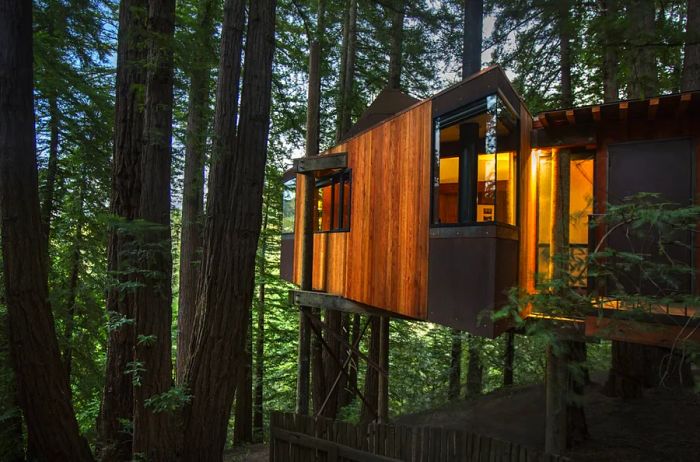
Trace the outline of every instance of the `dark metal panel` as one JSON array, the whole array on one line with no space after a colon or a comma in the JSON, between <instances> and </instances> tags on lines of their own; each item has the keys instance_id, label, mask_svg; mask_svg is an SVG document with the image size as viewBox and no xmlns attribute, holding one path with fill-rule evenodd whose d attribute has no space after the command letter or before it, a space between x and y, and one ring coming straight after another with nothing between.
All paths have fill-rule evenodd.
<instances>
[{"instance_id":1,"label":"dark metal panel","mask_svg":"<svg viewBox=\"0 0 700 462\"><path fill-rule=\"evenodd\" d=\"M280 277L286 281L293 282L294 266L294 248L295 234L282 234L281 239L280 271Z\"/></svg>"},{"instance_id":2,"label":"dark metal panel","mask_svg":"<svg viewBox=\"0 0 700 462\"><path fill-rule=\"evenodd\" d=\"M626 197L642 192L660 193L663 201L676 203L685 206L692 204L693 198L693 167L692 144L690 139L675 139L671 140L649 141L609 145L608 186L608 203L619 204ZM607 242L608 246L621 251L657 255L658 241L653 235L647 235L642 239L630 238L622 227L612 233ZM678 236L678 240L684 243L687 247L670 244L665 248L671 258L688 265L692 264L692 253L690 249L691 237L688 232ZM630 270L626 275L625 285L628 291L640 286L638 271ZM649 283L641 284L642 293L656 294L659 288ZM689 292L691 282L689 277L681 283L681 292Z\"/></svg>"},{"instance_id":3,"label":"dark metal panel","mask_svg":"<svg viewBox=\"0 0 700 462\"><path fill-rule=\"evenodd\" d=\"M507 103L511 105L516 114L520 114L520 99L501 68L496 66L472 76L458 84L443 91L432 98L432 118L441 116L487 96L499 93Z\"/></svg>"},{"instance_id":4,"label":"dark metal panel","mask_svg":"<svg viewBox=\"0 0 700 462\"><path fill-rule=\"evenodd\" d=\"M502 326L494 326L491 317L493 311L505 305L507 301L507 290L517 284L518 258L518 240L512 238L513 229L509 227L505 232L509 237L499 239L498 225L461 228L477 228L480 232L465 232L460 235L454 235L456 228L445 228L452 231L452 235L446 232L439 237L431 237L429 244L428 311L428 321L456 328L481 336L494 337L502 331Z\"/></svg>"}]
</instances>

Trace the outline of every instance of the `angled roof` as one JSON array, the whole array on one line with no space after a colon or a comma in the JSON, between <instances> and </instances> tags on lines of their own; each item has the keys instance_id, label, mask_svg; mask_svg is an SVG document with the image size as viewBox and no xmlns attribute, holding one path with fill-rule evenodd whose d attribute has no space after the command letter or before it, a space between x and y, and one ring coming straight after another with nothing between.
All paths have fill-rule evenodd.
<instances>
[{"instance_id":1,"label":"angled roof","mask_svg":"<svg viewBox=\"0 0 700 462\"><path fill-rule=\"evenodd\" d=\"M419 102L419 100L396 89L384 88L357 121L342 137L339 143L341 143L361 132L385 120Z\"/></svg>"}]
</instances>

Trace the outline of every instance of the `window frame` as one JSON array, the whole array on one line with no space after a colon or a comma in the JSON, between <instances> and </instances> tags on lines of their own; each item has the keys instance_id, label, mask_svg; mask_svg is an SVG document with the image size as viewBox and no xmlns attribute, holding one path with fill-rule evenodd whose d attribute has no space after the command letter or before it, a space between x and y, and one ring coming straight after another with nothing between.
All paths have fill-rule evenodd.
<instances>
[{"instance_id":1,"label":"window frame","mask_svg":"<svg viewBox=\"0 0 700 462\"><path fill-rule=\"evenodd\" d=\"M483 226L494 225L515 228L519 227L520 215L520 186L521 138L520 134L521 124L520 114L514 108L501 91L497 90L447 113L433 117L432 122L430 161L430 228L452 227ZM515 211L514 224L496 221L459 220L455 223L438 223L439 205L435 192L439 185L439 171L438 167L440 160L440 131L463 120L489 112L489 98L496 98L496 105L501 104L503 109L510 112L515 120L515 130L517 134L514 152L516 156L515 169ZM474 188L472 196L467 202L472 205L468 208L476 213L478 188ZM461 190L463 183L467 183L471 180L464 180L460 177L458 183L460 190L459 195L463 194ZM461 164L467 162L462 160L462 156L458 154L457 156L446 156L446 158L458 157ZM469 177L476 177L478 173L478 167ZM458 203L458 217L463 204ZM478 163L478 155L477 155L474 163ZM494 204L494 216L496 204Z\"/></svg>"},{"instance_id":2,"label":"window frame","mask_svg":"<svg viewBox=\"0 0 700 462\"><path fill-rule=\"evenodd\" d=\"M316 202L314 209L314 234L328 233L349 232L351 227L352 191L352 171L349 167L341 171L337 172L317 178L314 184L314 194L316 195L321 187L331 186L330 214L331 218L330 226L328 230L318 229L318 207ZM347 214L345 208L345 183L348 187ZM335 199L336 189L340 191L338 200L339 210L336 210L336 203ZM340 227L335 226L339 217L342 223ZM347 223L345 223L345 217L347 217ZM339 184L341 186L336 188Z\"/></svg>"}]
</instances>

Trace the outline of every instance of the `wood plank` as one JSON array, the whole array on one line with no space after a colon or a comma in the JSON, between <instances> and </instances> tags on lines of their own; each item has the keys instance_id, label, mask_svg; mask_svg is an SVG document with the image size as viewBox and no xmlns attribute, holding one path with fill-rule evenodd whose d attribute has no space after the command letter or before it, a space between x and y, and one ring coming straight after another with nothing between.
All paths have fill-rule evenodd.
<instances>
[{"instance_id":1,"label":"wood plank","mask_svg":"<svg viewBox=\"0 0 700 462\"><path fill-rule=\"evenodd\" d=\"M335 152L337 153L327 154L311 157L304 157L293 160L293 170L297 173L304 174L315 173L321 171L346 168L348 165L348 156L347 152Z\"/></svg>"},{"instance_id":2,"label":"wood plank","mask_svg":"<svg viewBox=\"0 0 700 462\"><path fill-rule=\"evenodd\" d=\"M651 121L656 119L656 115L658 111L660 99L658 98L653 98L649 100L649 104L647 112L647 119Z\"/></svg>"},{"instance_id":3,"label":"wood plank","mask_svg":"<svg viewBox=\"0 0 700 462\"><path fill-rule=\"evenodd\" d=\"M585 330L586 336L593 336L613 340L623 341L667 348L679 347L686 342L700 344L700 330L692 326L679 325L675 326L645 323L636 321L594 316L587 316L585 322Z\"/></svg>"}]
</instances>

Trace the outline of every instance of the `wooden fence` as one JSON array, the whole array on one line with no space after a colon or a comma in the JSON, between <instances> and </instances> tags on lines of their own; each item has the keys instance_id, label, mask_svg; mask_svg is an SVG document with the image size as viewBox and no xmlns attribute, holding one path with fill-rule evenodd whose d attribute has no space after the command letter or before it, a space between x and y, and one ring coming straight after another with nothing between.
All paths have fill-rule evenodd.
<instances>
[{"instance_id":1,"label":"wooden fence","mask_svg":"<svg viewBox=\"0 0 700 462\"><path fill-rule=\"evenodd\" d=\"M540 451L494 438L478 435L461 430L425 427L409 427L373 424L365 425L356 425L324 418L317 418L273 411L270 422L271 435L270 448L270 462L434 462L444 461L465 462L569 462L565 457L544 454Z\"/></svg>"}]
</instances>

